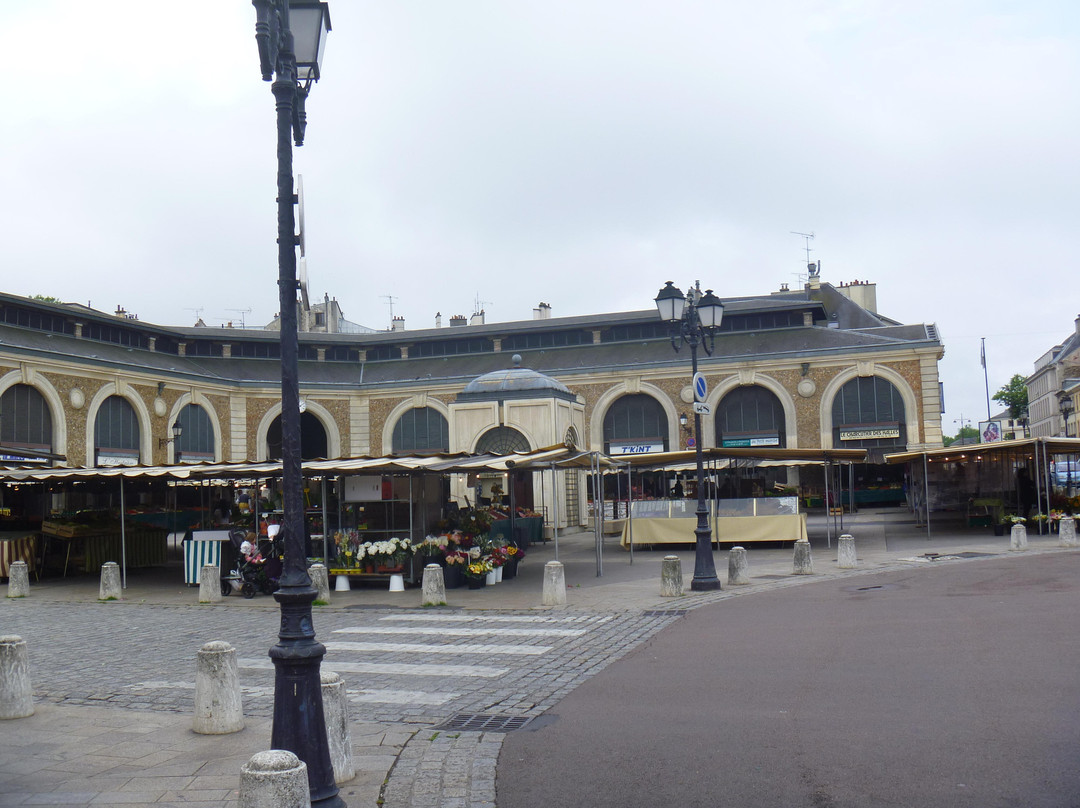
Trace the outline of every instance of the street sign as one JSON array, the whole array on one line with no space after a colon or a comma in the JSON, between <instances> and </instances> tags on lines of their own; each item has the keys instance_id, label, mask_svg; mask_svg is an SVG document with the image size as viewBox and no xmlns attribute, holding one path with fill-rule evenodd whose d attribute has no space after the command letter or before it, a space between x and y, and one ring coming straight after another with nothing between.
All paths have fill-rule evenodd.
<instances>
[{"instance_id":1,"label":"street sign","mask_svg":"<svg viewBox=\"0 0 1080 808\"><path fill-rule=\"evenodd\" d=\"M695 401L693 404L693 412L700 415L708 415L712 412L709 404L699 401Z\"/></svg>"},{"instance_id":2,"label":"street sign","mask_svg":"<svg viewBox=\"0 0 1080 808\"><path fill-rule=\"evenodd\" d=\"M694 374L692 383L695 401L700 402L704 402L707 398L707 386L705 378L701 371Z\"/></svg>"}]
</instances>

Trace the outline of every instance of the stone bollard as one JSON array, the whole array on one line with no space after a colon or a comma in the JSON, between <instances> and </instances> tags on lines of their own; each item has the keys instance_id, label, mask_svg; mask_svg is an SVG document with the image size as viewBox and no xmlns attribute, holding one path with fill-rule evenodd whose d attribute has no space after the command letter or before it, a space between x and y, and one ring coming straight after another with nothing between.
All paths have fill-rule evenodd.
<instances>
[{"instance_id":1,"label":"stone bollard","mask_svg":"<svg viewBox=\"0 0 1080 808\"><path fill-rule=\"evenodd\" d=\"M320 563L315 563L310 566L308 571L313 587L317 590L316 601L326 604L330 603L330 595L328 573L326 566Z\"/></svg>"},{"instance_id":2,"label":"stone bollard","mask_svg":"<svg viewBox=\"0 0 1080 808\"><path fill-rule=\"evenodd\" d=\"M239 795L239 808L310 808L311 804L306 764L293 753L285 750L269 750L254 754L241 769Z\"/></svg>"},{"instance_id":3,"label":"stone bollard","mask_svg":"<svg viewBox=\"0 0 1080 808\"><path fill-rule=\"evenodd\" d=\"M118 600L122 598L122 592L119 565L115 562L107 562L102 565L99 589L99 600L103 601L110 600Z\"/></svg>"},{"instance_id":4,"label":"stone bollard","mask_svg":"<svg viewBox=\"0 0 1080 808\"><path fill-rule=\"evenodd\" d=\"M321 675L321 686L324 716L328 740L330 760L332 764L335 783L340 784L354 778L356 773L353 757L347 696L344 682L336 672L322 670Z\"/></svg>"},{"instance_id":5,"label":"stone bollard","mask_svg":"<svg viewBox=\"0 0 1080 808\"><path fill-rule=\"evenodd\" d=\"M736 546L729 551L728 566L728 585L745 585L750 583L748 572L748 565L746 551L744 547Z\"/></svg>"},{"instance_id":6,"label":"stone bollard","mask_svg":"<svg viewBox=\"0 0 1080 808\"><path fill-rule=\"evenodd\" d=\"M1060 520L1059 526L1060 544L1061 547L1076 547L1080 546L1077 540L1075 521L1074 517L1065 517Z\"/></svg>"},{"instance_id":7,"label":"stone bollard","mask_svg":"<svg viewBox=\"0 0 1080 808\"><path fill-rule=\"evenodd\" d=\"M801 539L794 542L793 574L798 575L808 575L813 574L813 566L810 542L805 539Z\"/></svg>"},{"instance_id":8,"label":"stone bollard","mask_svg":"<svg viewBox=\"0 0 1080 808\"><path fill-rule=\"evenodd\" d=\"M219 566L206 564L200 568L200 583L198 603L216 603L222 601L221 576Z\"/></svg>"},{"instance_id":9,"label":"stone bollard","mask_svg":"<svg viewBox=\"0 0 1080 808\"><path fill-rule=\"evenodd\" d=\"M566 594L565 573L563 563L556 561L550 561L545 564L542 597L542 606L561 606L566 605Z\"/></svg>"},{"instance_id":10,"label":"stone bollard","mask_svg":"<svg viewBox=\"0 0 1080 808\"><path fill-rule=\"evenodd\" d=\"M838 567L841 569L855 569L857 566L857 559L854 538L849 534L842 534L838 540Z\"/></svg>"},{"instance_id":11,"label":"stone bollard","mask_svg":"<svg viewBox=\"0 0 1080 808\"><path fill-rule=\"evenodd\" d=\"M335 578L335 592L346 592L351 591L349 578L347 575L338 574Z\"/></svg>"},{"instance_id":12,"label":"stone bollard","mask_svg":"<svg viewBox=\"0 0 1080 808\"><path fill-rule=\"evenodd\" d=\"M212 735L227 734L239 731L244 728L236 651L228 642L212 641L204 645L197 654L193 729L195 733Z\"/></svg>"},{"instance_id":13,"label":"stone bollard","mask_svg":"<svg viewBox=\"0 0 1080 808\"><path fill-rule=\"evenodd\" d=\"M30 593L28 569L26 562L22 561L16 561L10 564L9 571L8 589L7 598L21 598L28 597Z\"/></svg>"},{"instance_id":14,"label":"stone bollard","mask_svg":"<svg viewBox=\"0 0 1080 808\"><path fill-rule=\"evenodd\" d=\"M425 565L422 582L422 606L439 606L446 605L445 583L443 570L440 565L432 563Z\"/></svg>"},{"instance_id":15,"label":"stone bollard","mask_svg":"<svg viewBox=\"0 0 1080 808\"><path fill-rule=\"evenodd\" d=\"M1017 523L1012 526L1010 534L1010 551L1024 551L1028 549L1026 525Z\"/></svg>"},{"instance_id":16,"label":"stone bollard","mask_svg":"<svg viewBox=\"0 0 1080 808\"><path fill-rule=\"evenodd\" d=\"M0 636L0 719L11 719L27 717L34 713L26 642L20 636L14 635Z\"/></svg>"},{"instance_id":17,"label":"stone bollard","mask_svg":"<svg viewBox=\"0 0 1080 808\"><path fill-rule=\"evenodd\" d=\"M660 586L660 593L662 597L681 597L684 593L680 558L674 555L664 556L662 563Z\"/></svg>"}]
</instances>

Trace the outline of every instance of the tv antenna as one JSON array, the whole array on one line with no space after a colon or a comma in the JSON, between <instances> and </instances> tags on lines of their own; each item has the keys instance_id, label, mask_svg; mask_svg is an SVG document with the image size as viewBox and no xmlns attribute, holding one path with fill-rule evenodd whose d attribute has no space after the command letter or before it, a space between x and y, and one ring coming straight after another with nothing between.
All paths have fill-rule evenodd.
<instances>
[{"instance_id":1,"label":"tv antenna","mask_svg":"<svg viewBox=\"0 0 1080 808\"><path fill-rule=\"evenodd\" d=\"M189 307L184 310L186 310L194 312L196 317L196 323L201 319L201 314L204 309L202 307L194 308Z\"/></svg>"},{"instance_id":2,"label":"tv antenna","mask_svg":"<svg viewBox=\"0 0 1080 808\"><path fill-rule=\"evenodd\" d=\"M244 315L253 311L251 307L243 309L226 309L229 311L238 313L240 315L241 325L241 329L244 329L246 327Z\"/></svg>"},{"instance_id":3,"label":"tv antenna","mask_svg":"<svg viewBox=\"0 0 1080 808\"><path fill-rule=\"evenodd\" d=\"M803 238L805 242L806 262L808 266L811 262L810 255L812 249L809 242L815 238L814 232L806 233L795 231L788 231Z\"/></svg>"},{"instance_id":4,"label":"tv antenna","mask_svg":"<svg viewBox=\"0 0 1080 808\"><path fill-rule=\"evenodd\" d=\"M388 302L390 312L391 328L393 323L393 305L394 301L399 299L398 297L390 295L383 295L382 298L387 300Z\"/></svg>"},{"instance_id":5,"label":"tv antenna","mask_svg":"<svg viewBox=\"0 0 1080 808\"><path fill-rule=\"evenodd\" d=\"M493 301L484 301L479 298L479 294L478 292L474 300L474 313L479 314L484 312L484 306L489 305L493 305Z\"/></svg>"}]
</instances>

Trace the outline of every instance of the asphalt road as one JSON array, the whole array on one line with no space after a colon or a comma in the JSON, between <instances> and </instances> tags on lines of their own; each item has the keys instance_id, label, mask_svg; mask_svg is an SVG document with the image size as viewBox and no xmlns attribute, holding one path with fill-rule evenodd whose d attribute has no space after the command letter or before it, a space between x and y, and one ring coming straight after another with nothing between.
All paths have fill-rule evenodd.
<instances>
[{"instance_id":1,"label":"asphalt road","mask_svg":"<svg viewBox=\"0 0 1080 808\"><path fill-rule=\"evenodd\" d=\"M817 583L729 599L694 610L576 689L528 729L506 735L497 769L498 808L577 806L772 806L826 808L880 806L1050 807L1080 806L1080 554L1049 555L948 563L904 571Z\"/></svg>"}]
</instances>

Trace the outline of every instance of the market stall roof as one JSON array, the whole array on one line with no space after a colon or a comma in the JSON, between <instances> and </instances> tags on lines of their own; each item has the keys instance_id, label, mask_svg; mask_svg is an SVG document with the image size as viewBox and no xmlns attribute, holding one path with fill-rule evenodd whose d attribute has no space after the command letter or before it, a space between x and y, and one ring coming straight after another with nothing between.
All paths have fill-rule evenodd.
<instances>
[{"instance_id":1,"label":"market stall roof","mask_svg":"<svg viewBox=\"0 0 1080 808\"><path fill-rule=\"evenodd\" d=\"M926 457L928 462L952 462L960 460L986 458L1020 454L1030 456L1034 455L1036 446L1044 447L1046 455L1071 454L1080 454L1080 438L1038 437L989 443L969 444L910 452L895 453L884 455L887 463L895 464L911 462Z\"/></svg>"},{"instance_id":2,"label":"market stall roof","mask_svg":"<svg viewBox=\"0 0 1080 808\"><path fill-rule=\"evenodd\" d=\"M814 464L828 462L866 462L868 453L866 449L777 448L767 447L722 447L701 450L704 461L747 459L765 462ZM616 459L626 461L632 466L638 468L672 468L696 464L696 454L694 450L620 456Z\"/></svg>"}]
</instances>

